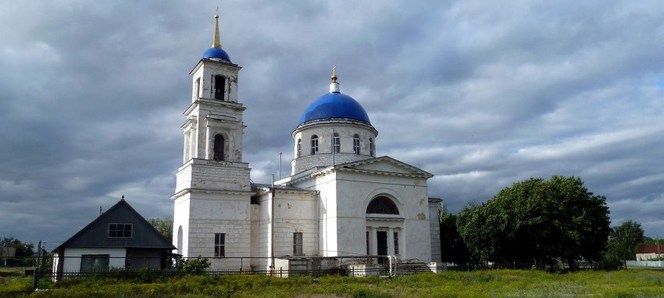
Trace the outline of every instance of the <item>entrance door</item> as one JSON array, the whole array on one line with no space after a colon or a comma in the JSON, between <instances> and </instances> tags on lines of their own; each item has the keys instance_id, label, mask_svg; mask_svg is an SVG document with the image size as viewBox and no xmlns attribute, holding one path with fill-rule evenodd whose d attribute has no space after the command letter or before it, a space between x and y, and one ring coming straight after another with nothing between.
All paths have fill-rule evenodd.
<instances>
[{"instance_id":1,"label":"entrance door","mask_svg":"<svg viewBox=\"0 0 664 298\"><path fill-rule=\"evenodd\" d=\"M377 231L377 254L380 255L386 255L388 254L387 241L387 232L383 231ZM386 260L383 258L379 258L378 262L382 264Z\"/></svg>"}]
</instances>

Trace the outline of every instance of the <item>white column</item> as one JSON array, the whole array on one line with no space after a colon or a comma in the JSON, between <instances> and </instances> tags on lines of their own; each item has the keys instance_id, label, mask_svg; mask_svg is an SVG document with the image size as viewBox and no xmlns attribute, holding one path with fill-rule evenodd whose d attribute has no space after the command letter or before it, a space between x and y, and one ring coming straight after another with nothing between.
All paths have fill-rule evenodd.
<instances>
[{"instance_id":1,"label":"white column","mask_svg":"<svg viewBox=\"0 0 664 298\"><path fill-rule=\"evenodd\" d=\"M393 232L393 228L388 228L387 233L387 247L388 255L394 255L394 248L393 243L394 245Z\"/></svg>"},{"instance_id":2,"label":"white column","mask_svg":"<svg viewBox=\"0 0 664 298\"><path fill-rule=\"evenodd\" d=\"M192 121L192 127L191 131L192 135L191 142L191 154L190 158L199 158L199 151L198 153L199 147L199 136L198 121Z\"/></svg>"},{"instance_id":3,"label":"white column","mask_svg":"<svg viewBox=\"0 0 664 298\"><path fill-rule=\"evenodd\" d=\"M377 255L377 229L373 228L371 228L370 235L370 245L371 255Z\"/></svg>"},{"instance_id":4,"label":"white column","mask_svg":"<svg viewBox=\"0 0 664 298\"><path fill-rule=\"evenodd\" d=\"M185 132L184 134L184 138L183 159L183 165L189 158L190 147L189 149L190 142L190 132Z\"/></svg>"},{"instance_id":5,"label":"white column","mask_svg":"<svg viewBox=\"0 0 664 298\"><path fill-rule=\"evenodd\" d=\"M211 156L211 148L210 131L210 127L206 125L206 129L205 152L205 159L208 160L212 160L213 158L213 156Z\"/></svg>"}]
</instances>

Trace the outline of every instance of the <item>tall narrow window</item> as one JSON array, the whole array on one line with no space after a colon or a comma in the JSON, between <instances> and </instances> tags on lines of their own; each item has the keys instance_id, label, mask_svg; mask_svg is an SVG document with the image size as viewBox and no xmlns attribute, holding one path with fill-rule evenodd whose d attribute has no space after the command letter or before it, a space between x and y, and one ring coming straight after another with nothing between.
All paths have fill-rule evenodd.
<instances>
[{"instance_id":1,"label":"tall narrow window","mask_svg":"<svg viewBox=\"0 0 664 298\"><path fill-rule=\"evenodd\" d=\"M224 150L225 142L224 137L220 134L216 134L214 140L214 157L213 157L215 161L223 161L224 159Z\"/></svg>"},{"instance_id":2,"label":"tall narrow window","mask_svg":"<svg viewBox=\"0 0 664 298\"><path fill-rule=\"evenodd\" d=\"M394 254L397 255L399 254L399 240L398 236L399 236L398 232L394 232L393 234L394 242Z\"/></svg>"},{"instance_id":3,"label":"tall narrow window","mask_svg":"<svg viewBox=\"0 0 664 298\"><path fill-rule=\"evenodd\" d=\"M370 138L369 141L370 142L369 146L370 152L370 156L375 157L375 146L372 138Z\"/></svg>"},{"instance_id":4,"label":"tall narrow window","mask_svg":"<svg viewBox=\"0 0 664 298\"><path fill-rule=\"evenodd\" d=\"M195 88L194 94L196 99L200 98L200 77L196 79L194 88Z\"/></svg>"},{"instance_id":5,"label":"tall narrow window","mask_svg":"<svg viewBox=\"0 0 664 298\"><path fill-rule=\"evenodd\" d=\"M313 135L311 138L311 155L314 155L318 153L318 137L317 135Z\"/></svg>"},{"instance_id":6,"label":"tall narrow window","mask_svg":"<svg viewBox=\"0 0 664 298\"><path fill-rule=\"evenodd\" d=\"M300 157L301 155L301 139L298 139L297 142L296 157Z\"/></svg>"},{"instance_id":7,"label":"tall narrow window","mask_svg":"<svg viewBox=\"0 0 664 298\"><path fill-rule=\"evenodd\" d=\"M294 232L293 235L293 255L296 256L302 256L303 254L303 233L301 232Z\"/></svg>"},{"instance_id":8,"label":"tall narrow window","mask_svg":"<svg viewBox=\"0 0 664 298\"><path fill-rule=\"evenodd\" d=\"M334 133L333 136L333 153L340 153L340 146L341 146L340 142L340 138L338 133Z\"/></svg>"},{"instance_id":9,"label":"tall narrow window","mask_svg":"<svg viewBox=\"0 0 664 298\"><path fill-rule=\"evenodd\" d=\"M355 134L353 137L353 149L355 154L359 155L360 153L360 140L359 135Z\"/></svg>"},{"instance_id":10,"label":"tall narrow window","mask_svg":"<svg viewBox=\"0 0 664 298\"><path fill-rule=\"evenodd\" d=\"M368 231L366 231L366 254L369 255L371 254L370 249L370 232Z\"/></svg>"},{"instance_id":11,"label":"tall narrow window","mask_svg":"<svg viewBox=\"0 0 664 298\"><path fill-rule=\"evenodd\" d=\"M215 257L225 257L225 233L215 233L215 237L214 254Z\"/></svg>"},{"instance_id":12,"label":"tall narrow window","mask_svg":"<svg viewBox=\"0 0 664 298\"><path fill-rule=\"evenodd\" d=\"M224 100L225 81L225 77L221 75L215 75L213 76L214 82L213 81L214 86L213 90L214 94L214 99Z\"/></svg>"}]
</instances>

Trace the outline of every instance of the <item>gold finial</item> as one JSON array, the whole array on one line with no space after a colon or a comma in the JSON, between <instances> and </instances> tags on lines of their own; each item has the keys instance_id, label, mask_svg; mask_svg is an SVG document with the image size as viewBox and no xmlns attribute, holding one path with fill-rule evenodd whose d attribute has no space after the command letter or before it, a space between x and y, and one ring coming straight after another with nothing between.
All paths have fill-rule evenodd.
<instances>
[{"instance_id":1,"label":"gold finial","mask_svg":"<svg viewBox=\"0 0 664 298\"><path fill-rule=\"evenodd\" d=\"M331 79L333 83L336 83L337 79L336 70L336 65L333 65L332 72L332 74Z\"/></svg>"},{"instance_id":2,"label":"gold finial","mask_svg":"<svg viewBox=\"0 0 664 298\"><path fill-rule=\"evenodd\" d=\"M213 44L213 48L221 48L220 34L219 31L219 24L218 5L217 8L215 16L215 30Z\"/></svg>"}]
</instances>

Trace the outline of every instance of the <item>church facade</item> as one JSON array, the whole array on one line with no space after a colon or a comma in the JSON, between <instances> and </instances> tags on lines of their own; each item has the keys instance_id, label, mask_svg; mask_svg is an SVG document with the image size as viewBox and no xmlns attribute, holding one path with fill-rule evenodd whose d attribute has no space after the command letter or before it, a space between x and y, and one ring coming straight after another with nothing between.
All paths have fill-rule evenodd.
<instances>
[{"instance_id":1,"label":"church facade","mask_svg":"<svg viewBox=\"0 0 664 298\"><path fill-rule=\"evenodd\" d=\"M208 257L214 270L236 270L250 267L261 270L274 268L274 258L392 256L400 260L417 260L425 263L440 261L440 248L438 218L442 200L428 197L427 181L432 174L387 156L376 157L378 131L372 124L364 108L353 98L341 92L336 72L332 75L328 91L305 108L292 134L294 155L289 176L266 184L251 183L249 164L242 159L244 126L242 118L245 108L238 98L238 75L241 67L231 62L230 57L221 47L217 16L213 45L191 71L192 79L191 103L184 113L186 120L182 126L184 138L183 163L177 171L175 193L172 197L174 208L173 244L184 258Z\"/></svg>"}]
</instances>

